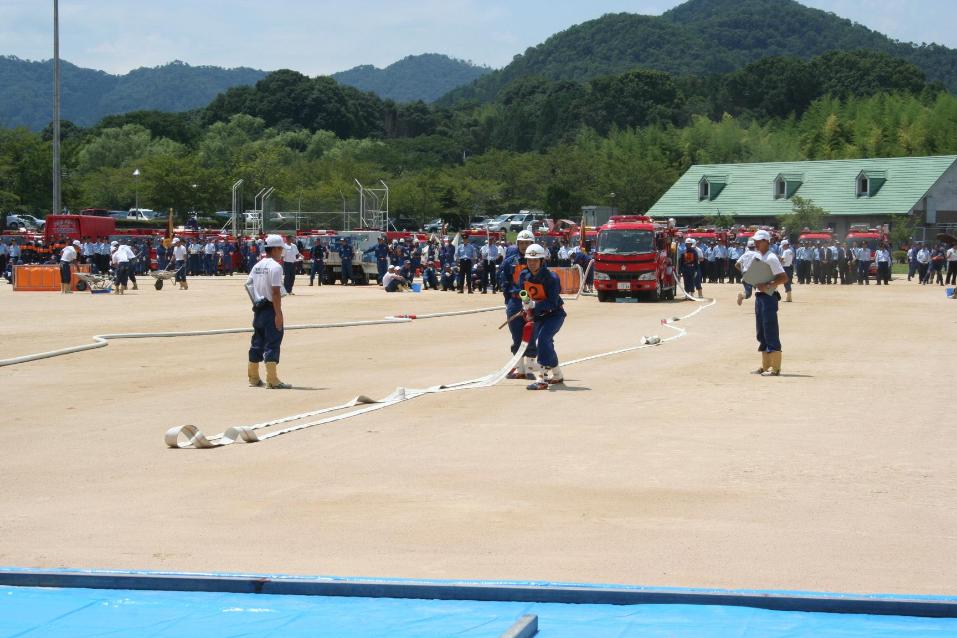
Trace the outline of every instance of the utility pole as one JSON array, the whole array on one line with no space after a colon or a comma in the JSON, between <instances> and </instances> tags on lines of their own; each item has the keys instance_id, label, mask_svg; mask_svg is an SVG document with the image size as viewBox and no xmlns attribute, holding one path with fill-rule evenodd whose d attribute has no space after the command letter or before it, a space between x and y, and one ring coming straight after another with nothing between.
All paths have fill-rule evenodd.
<instances>
[{"instance_id":1,"label":"utility pole","mask_svg":"<svg viewBox=\"0 0 957 638\"><path fill-rule=\"evenodd\" d=\"M58 0L54 0L54 58L53 62L54 80L53 129L53 151L52 214L62 214L61 170L60 165L60 71Z\"/></svg>"}]
</instances>

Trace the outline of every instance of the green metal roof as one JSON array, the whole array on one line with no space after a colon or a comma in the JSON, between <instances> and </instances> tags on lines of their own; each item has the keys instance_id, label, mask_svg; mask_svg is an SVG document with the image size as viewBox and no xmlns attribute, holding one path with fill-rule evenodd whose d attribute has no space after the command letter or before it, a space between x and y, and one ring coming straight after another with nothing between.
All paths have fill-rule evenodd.
<instances>
[{"instance_id":1,"label":"green metal roof","mask_svg":"<svg viewBox=\"0 0 957 638\"><path fill-rule=\"evenodd\" d=\"M800 186L790 193L809 199L832 215L870 216L907 213L917 204L940 178L957 160L957 155L943 156L763 163L702 165L692 166L650 209L649 214L657 217L708 216L718 213L735 216L776 216L790 213L792 208L790 199L774 197L774 181L779 175L788 179L800 174ZM702 178L710 179L719 175L726 178L723 188L709 199L699 200L699 183ZM882 182L872 196L857 196L857 179L862 173Z\"/></svg>"}]
</instances>

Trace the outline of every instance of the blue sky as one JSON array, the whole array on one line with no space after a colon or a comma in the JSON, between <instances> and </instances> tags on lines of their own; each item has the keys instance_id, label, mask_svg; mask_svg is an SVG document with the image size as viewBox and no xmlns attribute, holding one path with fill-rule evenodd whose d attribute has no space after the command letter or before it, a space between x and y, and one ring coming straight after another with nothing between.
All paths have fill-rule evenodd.
<instances>
[{"instance_id":1,"label":"blue sky","mask_svg":"<svg viewBox=\"0 0 957 638\"><path fill-rule=\"evenodd\" d=\"M288 67L311 75L326 74L366 63L382 67L410 54L438 52L494 67L505 66L513 56L569 26L613 11L658 14L681 3L677 0L512 0L356 0L349 2L322 0L232 0L228 2L203 0L60 0L61 24L61 57L80 65L120 74L141 66L155 66L177 59L196 65L247 66L269 70ZM804 4L833 12L904 41L937 42L957 49L957 3L952 0L804 0ZM0 55L14 55L27 59L46 59L52 56L52 0L0 0Z\"/></svg>"}]
</instances>

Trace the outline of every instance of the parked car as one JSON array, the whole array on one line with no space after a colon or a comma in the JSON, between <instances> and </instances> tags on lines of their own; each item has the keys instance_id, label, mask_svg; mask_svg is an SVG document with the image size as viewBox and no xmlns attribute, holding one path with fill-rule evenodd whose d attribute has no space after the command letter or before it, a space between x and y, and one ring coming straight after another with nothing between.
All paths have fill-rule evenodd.
<instances>
[{"instance_id":1,"label":"parked car","mask_svg":"<svg viewBox=\"0 0 957 638\"><path fill-rule=\"evenodd\" d=\"M128 218L130 212L126 211L114 210L116 211L109 211L108 214L111 217L118 220L124 220Z\"/></svg>"},{"instance_id":2,"label":"parked car","mask_svg":"<svg viewBox=\"0 0 957 638\"><path fill-rule=\"evenodd\" d=\"M80 210L79 214L83 215L92 216L99 216L101 217L110 216L111 211L101 208L86 208Z\"/></svg>"},{"instance_id":3,"label":"parked car","mask_svg":"<svg viewBox=\"0 0 957 638\"><path fill-rule=\"evenodd\" d=\"M487 223L488 230L495 232L505 231L508 230L507 224L508 220L515 214L502 214L494 218Z\"/></svg>"},{"instance_id":4,"label":"parked car","mask_svg":"<svg viewBox=\"0 0 957 638\"><path fill-rule=\"evenodd\" d=\"M478 230L485 230L487 225L491 219L491 218L484 216L473 216L470 220L469 229Z\"/></svg>"},{"instance_id":5,"label":"parked car","mask_svg":"<svg viewBox=\"0 0 957 638\"><path fill-rule=\"evenodd\" d=\"M435 218L424 224L422 228L423 232L436 233L441 232L443 224L443 220L440 218Z\"/></svg>"},{"instance_id":6,"label":"parked car","mask_svg":"<svg viewBox=\"0 0 957 638\"><path fill-rule=\"evenodd\" d=\"M26 214L10 213L6 218L5 227L10 230L17 230L21 229L41 231L46 222L32 215Z\"/></svg>"},{"instance_id":7,"label":"parked car","mask_svg":"<svg viewBox=\"0 0 957 638\"><path fill-rule=\"evenodd\" d=\"M127 219L134 220L139 220L148 221L157 218L159 214L155 211L150 209L135 208L131 208L128 213Z\"/></svg>"},{"instance_id":8,"label":"parked car","mask_svg":"<svg viewBox=\"0 0 957 638\"><path fill-rule=\"evenodd\" d=\"M523 211L511 216L508 221L508 226L505 230L514 231L520 231L528 227L532 223L533 229L545 225L547 216L543 213L539 212L534 213L527 211Z\"/></svg>"}]
</instances>

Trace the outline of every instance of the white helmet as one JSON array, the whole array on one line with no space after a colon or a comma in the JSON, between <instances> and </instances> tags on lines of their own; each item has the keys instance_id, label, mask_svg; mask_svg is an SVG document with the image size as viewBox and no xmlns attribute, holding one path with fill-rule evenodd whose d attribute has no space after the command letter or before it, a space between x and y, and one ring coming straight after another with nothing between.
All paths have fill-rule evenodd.
<instances>
[{"instance_id":1,"label":"white helmet","mask_svg":"<svg viewBox=\"0 0 957 638\"><path fill-rule=\"evenodd\" d=\"M285 244L282 237L276 234L271 234L266 237L265 243L265 247L267 248L284 247Z\"/></svg>"},{"instance_id":2,"label":"white helmet","mask_svg":"<svg viewBox=\"0 0 957 638\"><path fill-rule=\"evenodd\" d=\"M771 238L769 233L764 230L759 230L752 236L755 241L770 241Z\"/></svg>"},{"instance_id":3,"label":"white helmet","mask_svg":"<svg viewBox=\"0 0 957 638\"><path fill-rule=\"evenodd\" d=\"M547 255L546 251L540 244L533 244L528 247L525 252L525 259L545 259Z\"/></svg>"},{"instance_id":4,"label":"white helmet","mask_svg":"<svg viewBox=\"0 0 957 638\"><path fill-rule=\"evenodd\" d=\"M534 234L528 230L524 230L518 233L516 241L525 241L534 242L535 240Z\"/></svg>"}]
</instances>

